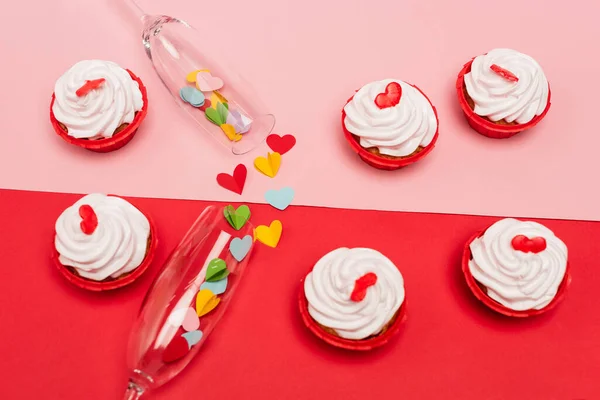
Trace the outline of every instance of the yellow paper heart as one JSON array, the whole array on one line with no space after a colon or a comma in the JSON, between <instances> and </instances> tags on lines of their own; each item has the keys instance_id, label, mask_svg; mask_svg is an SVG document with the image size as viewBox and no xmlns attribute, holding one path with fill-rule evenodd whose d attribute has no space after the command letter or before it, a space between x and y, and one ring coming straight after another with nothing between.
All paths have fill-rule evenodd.
<instances>
[{"instance_id":1,"label":"yellow paper heart","mask_svg":"<svg viewBox=\"0 0 600 400\"><path fill-rule=\"evenodd\" d=\"M212 108L217 109L217 104L220 103L227 104L228 100L222 95L217 91L214 91L211 95L210 99L211 105Z\"/></svg>"},{"instance_id":2,"label":"yellow paper heart","mask_svg":"<svg viewBox=\"0 0 600 400\"><path fill-rule=\"evenodd\" d=\"M264 244L270 247L275 248L279 242L282 232L282 224L279 220L275 220L271 222L269 227L261 225L256 228L254 232L254 238Z\"/></svg>"},{"instance_id":3,"label":"yellow paper heart","mask_svg":"<svg viewBox=\"0 0 600 400\"><path fill-rule=\"evenodd\" d=\"M220 127L228 138L230 140L234 142L237 142L242 139L242 135L236 133L235 128L233 125L229 124L222 124Z\"/></svg>"},{"instance_id":4,"label":"yellow paper heart","mask_svg":"<svg viewBox=\"0 0 600 400\"><path fill-rule=\"evenodd\" d=\"M257 170L258 170L265 175L272 178L276 176L281 164L281 155L276 152L272 153L268 153L268 158L262 157L258 157L254 160L254 164Z\"/></svg>"},{"instance_id":5,"label":"yellow paper heart","mask_svg":"<svg viewBox=\"0 0 600 400\"><path fill-rule=\"evenodd\" d=\"M220 300L211 290L207 289L203 289L198 292L196 300L196 312L199 318L200 317L207 314L213 310L219 304Z\"/></svg>"},{"instance_id":6,"label":"yellow paper heart","mask_svg":"<svg viewBox=\"0 0 600 400\"><path fill-rule=\"evenodd\" d=\"M196 70L189 73L186 77L186 81L191 83L195 83L196 81L196 75L200 72L211 72L207 69L199 69L201 70Z\"/></svg>"}]
</instances>

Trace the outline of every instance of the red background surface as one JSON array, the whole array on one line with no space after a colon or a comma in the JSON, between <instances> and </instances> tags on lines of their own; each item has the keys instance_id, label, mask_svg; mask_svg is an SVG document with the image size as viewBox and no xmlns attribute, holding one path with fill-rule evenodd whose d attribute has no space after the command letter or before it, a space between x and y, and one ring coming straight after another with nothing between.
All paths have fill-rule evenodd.
<instances>
[{"instance_id":1,"label":"red background surface","mask_svg":"<svg viewBox=\"0 0 600 400\"><path fill-rule=\"evenodd\" d=\"M183 374L149 397L156 399L441 399L526 399L531 400L600 399L600 313L597 308L600 279L597 245L600 241L600 223L550 220L542 221L563 239L569 248L573 280L564 302L547 315L519 321L497 315L480 305L467 290L460 271L461 250L470 235L492 223L494 218L480 217L292 207L282 212L263 205L251 205L253 224L266 224L278 217L283 223L283 236L276 250L259 245L231 307L200 353ZM126 383L125 353L128 333L145 292L165 258L208 202L153 199L131 199L155 220L160 241L155 263L137 283L112 293L90 293L72 286L51 265L49 256L53 237L53 225L59 214L79 197L71 195L0 190L0 248L3 276L0 280L0 399L120 399ZM381 251L395 262L405 277L408 302L407 318L397 338L379 350L364 354L348 353L319 342L302 325L297 308L298 282L316 260L327 252L341 246L367 246Z\"/></svg>"}]
</instances>

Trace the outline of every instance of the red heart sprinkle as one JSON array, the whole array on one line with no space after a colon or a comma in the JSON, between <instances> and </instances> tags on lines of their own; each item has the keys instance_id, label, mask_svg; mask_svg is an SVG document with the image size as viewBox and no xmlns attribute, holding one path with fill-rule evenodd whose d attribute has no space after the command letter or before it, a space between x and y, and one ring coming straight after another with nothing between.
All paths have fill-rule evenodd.
<instances>
[{"instance_id":1,"label":"red heart sprinkle","mask_svg":"<svg viewBox=\"0 0 600 400\"><path fill-rule=\"evenodd\" d=\"M76 91L76 96L81 97L87 95L90 91L95 89L99 87L105 82L105 78L98 78L100 79L91 80L87 80L85 84Z\"/></svg>"},{"instance_id":2,"label":"red heart sprinkle","mask_svg":"<svg viewBox=\"0 0 600 400\"><path fill-rule=\"evenodd\" d=\"M402 88L400 84L396 82L391 82L385 87L385 92L377 95L375 99L375 104L381 109L396 106L400 101L402 93Z\"/></svg>"},{"instance_id":3,"label":"red heart sprinkle","mask_svg":"<svg viewBox=\"0 0 600 400\"><path fill-rule=\"evenodd\" d=\"M293 148L296 143L296 139L293 135L289 134L288 135L280 136L276 134L270 134L266 140L268 145L273 151L278 153L282 155L286 153Z\"/></svg>"},{"instance_id":4,"label":"red heart sprinkle","mask_svg":"<svg viewBox=\"0 0 600 400\"><path fill-rule=\"evenodd\" d=\"M207 108L211 107L211 103L209 99L205 99L205 100L204 104L200 107L198 107L198 109L204 112Z\"/></svg>"},{"instance_id":5,"label":"red heart sprinkle","mask_svg":"<svg viewBox=\"0 0 600 400\"><path fill-rule=\"evenodd\" d=\"M190 348L186 339L182 336L176 336L169 344L165 349L162 354L162 358L165 363L169 363L177 360L183 357L188 353Z\"/></svg>"},{"instance_id":6,"label":"red heart sprinkle","mask_svg":"<svg viewBox=\"0 0 600 400\"><path fill-rule=\"evenodd\" d=\"M93 209L90 205L85 204L80 206L79 210L79 214L82 219L80 223L80 228L84 234L90 235L94 232L98 225L98 221L97 216Z\"/></svg>"},{"instance_id":7,"label":"red heart sprinkle","mask_svg":"<svg viewBox=\"0 0 600 400\"><path fill-rule=\"evenodd\" d=\"M233 176L225 173L221 173L217 175L217 181L220 186L224 188L233 192L241 195L243 190L247 174L247 168L242 164L238 164L233 172Z\"/></svg>"},{"instance_id":8,"label":"red heart sprinkle","mask_svg":"<svg viewBox=\"0 0 600 400\"><path fill-rule=\"evenodd\" d=\"M517 82L519 81L519 78L511 72L495 64L494 64L490 66L491 70L505 79L510 81Z\"/></svg>"},{"instance_id":9,"label":"red heart sprinkle","mask_svg":"<svg viewBox=\"0 0 600 400\"><path fill-rule=\"evenodd\" d=\"M360 302L365 298L367 290L370 286L374 285L377 281L377 274L370 272L359 278L355 281L355 285L350 297L351 300L355 302Z\"/></svg>"},{"instance_id":10,"label":"red heart sprinkle","mask_svg":"<svg viewBox=\"0 0 600 400\"><path fill-rule=\"evenodd\" d=\"M541 237L535 237L531 239L523 235L517 235L512 239L511 244L515 250L527 253L530 252L534 253L538 253L546 249L546 242L545 238Z\"/></svg>"}]
</instances>

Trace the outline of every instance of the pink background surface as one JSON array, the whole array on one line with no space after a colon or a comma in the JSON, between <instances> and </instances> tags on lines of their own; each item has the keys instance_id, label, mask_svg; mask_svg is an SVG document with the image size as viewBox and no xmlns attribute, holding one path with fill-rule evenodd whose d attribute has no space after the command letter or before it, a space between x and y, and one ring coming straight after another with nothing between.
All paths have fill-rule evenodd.
<instances>
[{"instance_id":1,"label":"pink background surface","mask_svg":"<svg viewBox=\"0 0 600 400\"><path fill-rule=\"evenodd\" d=\"M592 175L600 170L599 137L593 126L600 86L596 40L600 35L600 3L587 0L575 0L568 3L514 0L498 2L474 0L436 1L357 0L339 1L306 0L301 2L266 0L220 2L140 0L146 11L178 16L210 31L206 40L222 40L240 71L252 82L277 118L276 133L295 133L299 145L284 157L279 179L273 181L250 171L244 201L261 201L265 189L291 184L297 191L296 204L374 209L548 217L600 220L600 195ZM0 187L49 191L84 192L98 191L140 196L229 200L239 198L215 185L217 172L231 172L238 161L251 167L251 160L268 147L241 158L231 155L197 129L166 92L145 56L135 24L116 6L120 1L60 0L49 2L13 2L3 23L0 107L4 129L0 139ZM149 116L134 141L115 153L99 155L68 146L53 134L47 117L54 81L74 62L89 58L110 59L134 71L146 83L150 98ZM374 170L360 161L345 144L339 126L340 109L353 90L370 81L394 76L419 85L438 108L441 125L440 139L434 152L417 165L392 173ZM533 132L498 142L478 135L467 127L454 95L455 76L468 58L499 46L515 48L538 58L551 82L553 106L545 120Z\"/></svg>"}]
</instances>

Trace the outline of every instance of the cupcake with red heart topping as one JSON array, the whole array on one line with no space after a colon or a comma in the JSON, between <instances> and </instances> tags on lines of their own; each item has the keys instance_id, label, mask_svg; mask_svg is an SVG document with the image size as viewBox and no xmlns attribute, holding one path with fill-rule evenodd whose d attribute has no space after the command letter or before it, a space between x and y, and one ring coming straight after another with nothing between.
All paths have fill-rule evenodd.
<instances>
[{"instance_id":1,"label":"cupcake with red heart topping","mask_svg":"<svg viewBox=\"0 0 600 400\"><path fill-rule=\"evenodd\" d=\"M71 282L82 288L97 291L113 289L127 285L139 277L151 263L156 249L157 241L153 226L150 221L141 211L125 200L119 197L100 194L89 194L79 200L60 215L56 222L53 258L60 272Z\"/></svg>"},{"instance_id":2,"label":"cupcake with red heart topping","mask_svg":"<svg viewBox=\"0 0 600 400\"><path fill-rule=\"evenodd\" d=\"M405 296L404 281L402 275L393 262L376 250L364 248L339 248L328 253L317 262L310 273L305 277L299 295L300 312L303 320L311 332L329 344L351 350L369 350L387 343L398 330L405 313Z\"/></svg>"},{"instance_id":3,"label":"cupcake with red heart topping","mask_svg":"<svg viewBox=\"0 0 600 400\"><path fill-rule=\"evenodd\" d=\"M130 71L122 68L114 62L97 60L85 60L75 64L56 81L50 108L50 119L55 132L68 143L96 152L108 152L121 148L131 140L147 113L148 101L145 87L139 78Z\"/></svg>"},{"instance_id":4,"label":"cupcake with red heart topping","mask_svg":"<svg viewBox=\"0 0 600 400\"><path fill-rule=\"evenodd\" d=\"M571 279L569 272L568 253L566 245L548 228L536 222L506 218L495 223L482 233L475 234L465 247L462 266L468 286L477 298L493 310L508 316L523 317L537 315L552 309L564 296Z\"/></svg>"},{"instance_id":5,"label":"cupcake with red heart topping","mask_svg":"<svg viewBox=\"0 0 600 400\"><path fill-rule=\"evenodd\" d=\"M527 55L514 50L502 49L495 49L468 62L459 73L456 85L459 102L470 126L480 134L493 138L507 138L534 126L542 120L550 108L550 87L543 70L537 61Z\"/></svg>"},{"instance_id":6,"label":"cupcake with red heart topping","mask_svg":"<svg viewBox=\"0 0 600 400\"><path fill-rule=\"evenodd\" d=\"M425 94L418 87L399 80L388 79L367 84L355 93L342 110L342 127L346 138L351 147L366 163L379 169L394 170L415 162L427 155L433 148L438 136L438 122L437 111Z\"/></svg>"}]
</instances>

